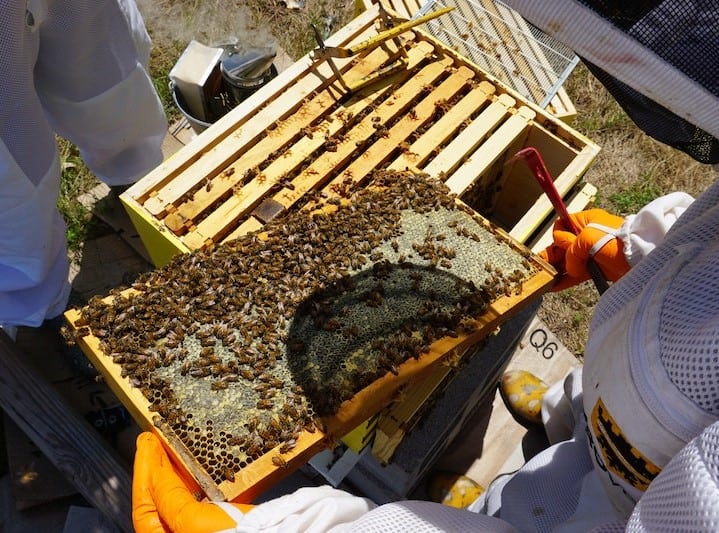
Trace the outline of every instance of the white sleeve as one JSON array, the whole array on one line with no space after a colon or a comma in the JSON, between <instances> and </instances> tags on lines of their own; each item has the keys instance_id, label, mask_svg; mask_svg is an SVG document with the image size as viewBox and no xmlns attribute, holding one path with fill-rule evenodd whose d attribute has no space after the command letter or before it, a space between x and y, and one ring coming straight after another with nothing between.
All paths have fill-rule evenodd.
<instances>
[{"instance_id":1,"label":"white sleeve","mask_svg":"<svg viewBox=\"0 0 719 533\"><path fill-rule=\"evenodd\" d=\"M636 214L627 216L623 224L619 229L617 235L624 243L624 253L629 265L634 266L654 249L658 244L662 242L666 234L679 217L689 206L694 201L691 196L683 192L674 192L658 198L649 203Z\"/></svg>"},{"instance_id":2,"label":"white sleeve","mask_svg":"<svg viewBox=\"0 0 719 533\"><path fill-rule=\"evenodd\" d=\"M471 532L516 533L518 530L506 521L490 516L427 501L414 501L410 500L390 503L381 506L363 516L344 530L354 533L393 532L414 532L433 533L456 532Z\"/></svg>"},{"instance_id":3,"label":"white sleeve","mask_svg":"<svg viewBox=\"0 0 719 533\"><path fill-rule=\"evenodd\" d=\"M260 504L240 517L233 517L238 523L234 531L247 532L322 533L333 531L340 531L375 507L371 501L328 486L300 488L295 492Z\"/></svg>"},{"instance_id":4,"label":"white sleeve","mask_svg":"<svg viewBox=\"0 0 719 533\"><path fill-rule=\"evenodd\" d=\"M166 133L166 121L160 100L138 54L136 37L145 31L139 25L141 20L133 5L124 3L124 13L117 0L57 0L52 3L40 28L40 47L35 68L35 86L51 125L56 132L78 146L87 165L96 175L111 185L129 184L135 181L162 161L161 145Z\"/></svg>"}]
</instances>

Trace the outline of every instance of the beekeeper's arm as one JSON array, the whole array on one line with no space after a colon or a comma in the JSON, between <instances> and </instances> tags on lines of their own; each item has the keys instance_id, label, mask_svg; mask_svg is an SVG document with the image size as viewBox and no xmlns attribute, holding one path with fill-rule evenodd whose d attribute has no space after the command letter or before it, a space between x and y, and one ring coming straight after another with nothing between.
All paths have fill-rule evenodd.
<instances>
[{"instance_id":1,"label":"beekeeper's arm","mask_svg":"<svg viewBox=\"0 0 719 533\"><path fill-rule=\"evenodd\" d=\"M560 219L555 224L553 234L553 243L543 251L540 255L557 269L559 276L553 290L562 290L591 278L586 266L590 257L594 259L608 280L616 281L658 245L679 217L693 201L691 196L682 192L675 192L658 198L648 204L636 214L623 218L609 213L601 209L591 209L570 215L581 231L575 236Z\"/></svg>"},{"instance_id":2,"label":"beekeeper's arm","mask_svg":"<svg viewBox=\"0 0 719 533\"><path fill-rule=\"evenodd\" d=\"M60 165L53 129L78 145L91 170L111 185L131 183L162 161L161 144L166 130L164 112L141 61L147 61L149 41L133 0L122 0L122 11L116 0L32 0L25 2L0 0L3 23L0 27L0 41L6 44L0 57L0 94L4 95L0 108L0 327L23 325L38 326L44 319L56 316L64 310L69 293L68 274L63 220L56 208L60 184Z\"/></svg>"},{"instance_id":3,"label":"beekeeper's arm","mask_svg":"<svg viewBox=\"0 0 719 533\"><path fill-rule=\"evenodd\" d=\"M240 531L327 532L352 522L374 507L370 501L327 486L302 488L293 493L267 502L257 506L232 503L217 504L198 500L195 496L197 485L182 475L180 470L176 469L159 440L154 434L146 432L139 435L134 465L132 494L133 524L137 533L157 533L161 532L196 533L223 531Z\"/></svg>"},{"instance_id":4,"label":"beekeeper's arm","mask_svg":"<svg viewBox=\"0 0 719 533\"><path fill-rule=\"evenodd\" d=\"M72 0L58 0L49 4L46 12L39 8L35 23L40 33L40 47L35 70L35 85L51 125L55 131L78 146L85 162L96 175L111 185L121 185L133 182L162 161L161 144L166 132L166 119L152 82L143 64L149 57L149 39L133 0Z\"/></svg>"}]
</instances>

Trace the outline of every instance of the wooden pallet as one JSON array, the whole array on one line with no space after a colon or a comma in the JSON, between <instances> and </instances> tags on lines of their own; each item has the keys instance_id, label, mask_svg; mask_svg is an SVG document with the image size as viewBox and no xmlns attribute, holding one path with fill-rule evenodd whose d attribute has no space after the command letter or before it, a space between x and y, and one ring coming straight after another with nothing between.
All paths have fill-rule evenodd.
<instances>
[{"instance_id":1,"label":"wooden pallet","mask_svg":"<svg viewBox=\"0 0 719 533\"><path fill-rule=\"evenodd\" d=\"M311 190L334 195L349 183L362 183L374 168L414 168L442 178L475 209L523 242L553 209L523 165L504 166L515 151L530 144L541 150L561 195L577 182L598 151L597 146L547 113L534 106L434 40L418 32L404 34L409 61L408 68L349 95L336 81L328 64L303 58L128 190L121 198L156 265L163 265L173 254L198 249L257 230L271 217L302 204ZM335 61L348 79L359 79L376 71L394 54L391 43L358 59ZM371 9L333 36L328 45L344 45L359 42L374 34L375 11Z\"/></svg>"}]
</instances>

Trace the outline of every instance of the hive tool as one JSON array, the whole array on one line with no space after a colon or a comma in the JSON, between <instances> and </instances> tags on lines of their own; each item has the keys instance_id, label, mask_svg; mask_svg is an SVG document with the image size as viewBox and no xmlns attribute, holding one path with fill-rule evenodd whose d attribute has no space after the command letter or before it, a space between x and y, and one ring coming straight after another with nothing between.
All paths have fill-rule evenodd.
<instances>
[{"instance_id":1,"label":"hive tool","mask_svg":"<svg viewBox=\"0 0 719 533\"><path fill-rule=\"evenodd\" d=\"M430 13L411 19L404 19L390 15L380 4L379 9L380 33L357 44L345 47L326 46L319 29L313 24L311 25L318 45L311 53L311 59L318 61L326 60L340 84L347 92L353 92L383 77L406 67L407 63L407 56L399 36L412 28L438 17L454 9L454 7L446 7ZM391 53L390 61L373 73L358 80L346 80L332 58L348 58L364 52L370 51L382 45L389 40L393 40L397 48L396 52Z\"/></svg>"}]
</instances>

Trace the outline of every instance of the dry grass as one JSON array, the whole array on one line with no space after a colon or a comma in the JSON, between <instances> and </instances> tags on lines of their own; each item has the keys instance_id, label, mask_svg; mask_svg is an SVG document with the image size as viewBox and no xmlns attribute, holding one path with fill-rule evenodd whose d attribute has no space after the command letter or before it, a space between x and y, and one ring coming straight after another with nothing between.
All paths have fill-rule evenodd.
<instances>
[{"instance_id":1,"label":"dry grass","mask_svg":"<svg viewBox=\"0 0 719 533\"><path fill-rule=\"evenodd\" d=\"M352 0L306 0L306 8L299 10L289 10L281 2L270 0L138 0L155 45L151 67L171 118L177 115L166 91L167 72L192 37L206 44L218 44L236 37L257 44L275 44L285 50L290 57L298 59L316 44L309 23L315 24L321 31L334 32L348 22L357 12L356 2ZM648 137L637 128L603 87L584 67L578 66L565 86L578 112L573 127L603 147L601 151L585 178L600 190L596 205L614 213L622 215L634 212L654 197L671 191L683 190L697 196L713 180L709 167L697 163L687 156ZM571 351L581 356L587 336L588 326L598 296L590 282L561 293L547 295L540 311L540 316Z\"/></svg>"}]
</instances>

